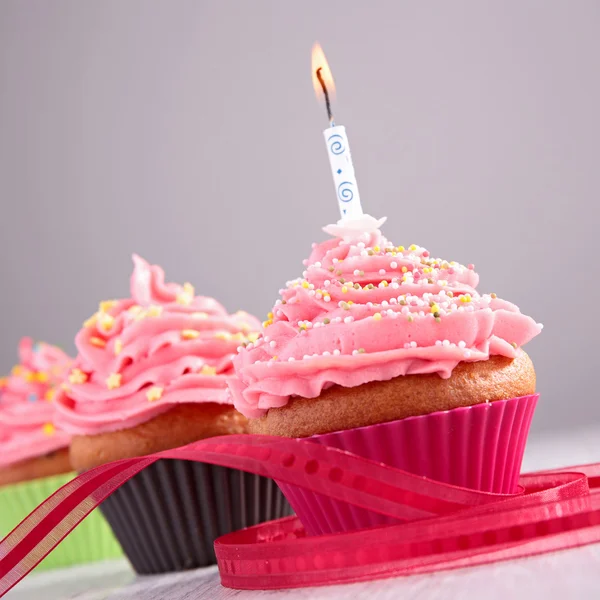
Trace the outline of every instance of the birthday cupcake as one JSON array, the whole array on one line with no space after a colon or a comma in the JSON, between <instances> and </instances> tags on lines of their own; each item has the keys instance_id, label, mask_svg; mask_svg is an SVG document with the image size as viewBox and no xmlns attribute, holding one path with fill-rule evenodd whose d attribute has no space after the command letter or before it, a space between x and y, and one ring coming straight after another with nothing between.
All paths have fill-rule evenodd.
<instances>
[{"instance_id":1,"label":"birthday cupcake","mask_svg":"<svg viewBox=\"0 0 600 600\"><path fill-rule=\"evenodd\" d=\"M333 238L314 246L301 278L288 282L265 324L264 335L244 348L233 361L237 377L229 383L235 407L248 418L250 432L291 437L309 437L316 442L344 449L430 478L483 491L508 493L516 491L525 443L537 398L535 372L531 361L521 347L541 331L542 326L494 293L480 295L476 290L479 278L473 267L432 257L426 249L413 245L406 247L393 245L379 231L382 222L366 215L324 228ZM364 527L389 522L386 518L323 498L294 487L282 485L288 499L311 534Z\"/></svg>"},{"instance_id":2,"label":"birthday cupcake","mask_svg":"<svg viewBox=\"0 0 600 600\"><path fill-rule=\"evenodd\" d=\"M80 472L113 460L141 456L181 446L212 436L247 432L247 419L235 410L226 393L227 383L233 376L232 357L239 345L257 339L260 322L243 311L231 315L214 299L196 295L189 282L182 286L164 281L164 272L135 255L130 298L104 302L75 338L79 354L67 380L67 387L58 394L56 424L73 435L70 454L73 467ZM154 573L195 568L215 562L213 540L221 534L290 513L290 509L273 481L235 470L186 461L160 460L141 472L110 496L101 507L137 573Z\"/></svg>"},{"instance_id":3,"label":"birthday cupcake","mask_svg":"<svg viewBox=\"0 0 600 600\"><path fill-rule=\"evenodd\" d=\"M70 435L56 428L53 423L55 408L53 401L57 388L70 366L71 359L58 348L44 343L34 343L28 338L23 338L19 345L19 364L14 367L10 376L0 380L0 536L4 537L39 504L73 477L69 456ZM98 514L91 517L53 553L41 563L40 568L52 568L120 556L120 549L102 516Z\"/></svg>"}]
</instances>

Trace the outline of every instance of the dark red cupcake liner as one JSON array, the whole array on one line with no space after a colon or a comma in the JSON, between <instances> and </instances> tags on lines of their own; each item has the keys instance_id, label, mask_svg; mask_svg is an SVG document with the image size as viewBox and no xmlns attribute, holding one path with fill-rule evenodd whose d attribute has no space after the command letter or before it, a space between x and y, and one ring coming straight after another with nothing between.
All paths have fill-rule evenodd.
<instances>
[{"instance_id":1,"label":"dark red cupcake liner","mask_svg":"<svg viewBox=\"0 0 600 600\"><path fill-rule=\"evenodd\" d=\"M308 439L316 443L337 448L418 475L449 484L492 493L510 494L517 491L519 476L527 438L538 395L523 397L485 403L369 426L314 436ZM395 519L345 503L291 484L278 483L310 536L355 530L399 523Z\"/></svg>"}]
</instances>

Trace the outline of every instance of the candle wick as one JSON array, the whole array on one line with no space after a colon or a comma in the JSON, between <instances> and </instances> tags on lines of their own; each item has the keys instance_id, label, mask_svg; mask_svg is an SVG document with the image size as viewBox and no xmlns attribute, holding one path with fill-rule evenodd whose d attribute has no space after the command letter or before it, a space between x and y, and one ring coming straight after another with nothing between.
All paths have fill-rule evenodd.
<instances>
[{"instance_id":1,"label":"candle wick","mask_svg":"<svg viewBox=\"0 0 600 600\"><path fill-rule=\"evenodd\" d=\"M331 107L330 99L328 91L324 80L322 76L322 67L319 67L316 71L316 76L320 84L324 94L328 118L330 122L331 127L334 127L334 122Z\"/></svg>"}]
</instances>

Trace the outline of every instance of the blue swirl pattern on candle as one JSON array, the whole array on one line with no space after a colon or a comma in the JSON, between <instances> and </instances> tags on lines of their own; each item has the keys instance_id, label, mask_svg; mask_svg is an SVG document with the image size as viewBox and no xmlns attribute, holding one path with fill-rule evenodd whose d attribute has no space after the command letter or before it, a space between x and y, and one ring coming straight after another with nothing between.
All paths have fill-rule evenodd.
<instances>
[{"instance_id":1,"label":"blue swirl pattern on candle","mask_svg":"<svg viewBox=\"0 0 600 600\"><path fill-rule=\"evenodd\" d=\"M328 145L329 149L332 154L337 155L343 154L346 150L344 143L344 137L338 134L332 134L327 140Z\"/></svg>"},{"instance_id":2,"label":"blue swirl pattern on candle","mask_svg":"<svg viewBox=\"0 0 600 600\"><path fill-rule=\"evenodd\" d=\"M348 181L344 181L338 185L337 192L338 197L340 201L345 202L349 202L353 199L354 195L352 188L354 184Z\"/></svg>"}]
</instances>

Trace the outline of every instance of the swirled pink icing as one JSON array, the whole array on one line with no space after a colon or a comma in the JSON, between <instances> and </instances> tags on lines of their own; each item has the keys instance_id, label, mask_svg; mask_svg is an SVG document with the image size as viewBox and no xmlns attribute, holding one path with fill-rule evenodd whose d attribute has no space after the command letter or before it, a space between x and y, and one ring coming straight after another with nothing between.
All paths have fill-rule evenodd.
<instances>
[{"instance_id":1,"label":"swirled pink icing","mask_svg":"<svg viewBox=\"0 0 600 600\"><path fill-rule=\"evenodd\" d=\"M134 269L131 279L131 298L104 302L78 333L75 340L79 354L65 384L65 388L57 397L56 424L71 434L90 435L134 427L155 417L177 404L209 402L231 403L226 394L227 381L233 376L232 358L238 345L257 338L261 323L243 310L231 315L213 298L195 295L191 284L165 283L163 270L134 255Z\"/></svg>"},{"instance_id":2,"label":"swirled pink icing","mask_svg":"<svg viewBox=\"0 0 600 600\"><path fill-rule=\"evenodd\" d=\"M259 418L271 408L284 406L292 396L312 398L331 385L354 387L370 381L381 381L408 374L436 373L446 379L461 361L484 361L492 355L516 357L520 347L540 332L542 327L512 304L491 294L480 295L476 290L479 278L473 267L432 257L424 248L413 245L406 249L392 245L377 228L381 223L371 218L375 226L362 235L353 230L330 226L327 230L342 236L314 245L302 277L287 283L265 325L264 335L240 350L233 362L237 377L229 385L235 407L248 418Z\"/></svg>"},{"instance_id":3,"label":"swirled pink icing","mask_svg":"<svg viewBox=\"0 0 600 600\"><path fill-rule=\"evenodd\" d=\"M0 382L0 467L8 466L21 461L46 455L69 445L71 436L56 429L52 423L55 410L54 398L56 386L61 382L72 360L57 347L42 343L34 344L30 338L23 338L19 345L19 364L13 368L11 375Z\"/></svg>"}]
</instances>

